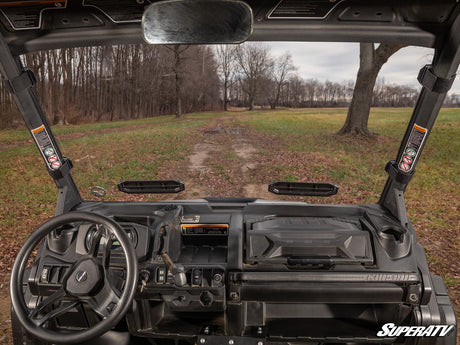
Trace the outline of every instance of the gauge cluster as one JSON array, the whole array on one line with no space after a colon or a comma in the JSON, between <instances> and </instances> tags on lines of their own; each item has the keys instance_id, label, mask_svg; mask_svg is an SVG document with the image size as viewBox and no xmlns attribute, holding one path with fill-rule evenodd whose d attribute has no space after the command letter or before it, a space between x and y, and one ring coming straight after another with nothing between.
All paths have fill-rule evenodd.
<instances>
[{"instance_id":1,"label":"gauge cluster","mask_svg":"<svg viewBox=\"0 0 460 345\"><path fill-rule=\"evenodd\" d=\"M148 226L136 223L128 222L118 222L128 236L135 250L138 260L142 261L146 259L148 254L149 246L151 235ZM97 230L96 224L82 224L79 228L79 232L76 247L77 253L83 254L88 251L91 246L93 238ZM111 244L111 256L115 259L123 255L120 245L116 239ZM99 252L101 252L106 240L103 236L100 240Z\"/></svg>"}]
</instances>

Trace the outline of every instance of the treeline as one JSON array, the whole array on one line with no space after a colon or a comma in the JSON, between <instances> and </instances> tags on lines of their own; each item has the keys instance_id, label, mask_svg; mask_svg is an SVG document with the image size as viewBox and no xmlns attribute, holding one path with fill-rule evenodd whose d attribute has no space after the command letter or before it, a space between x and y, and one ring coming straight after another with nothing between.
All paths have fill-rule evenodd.
<instances>
[{"instance_id":1,"label":"treeline","mask_svg":"<svg viewBox=\"0 0 460 345\"><path fill-rule=\"evenodd\" d=\"M228 107L247 107L252 110L256 106L275 108L279 106L292 108L313 107L348 107L354 88L354 81L334 82L300 78L297 73L289 52L277 58L272 55L268 45L261 43L249 43L238 46L155 46L141 45L86 47L37 52L23 57L24 63L34 71L38 81L36 89L49 121L54 124L130 119L167 114L179 116L184 112L189 112L228 109ZM392 107L413 106L419 93L416 88L385 83L383 79L379 79L374 89L373 106ZM0 86L0 97L1 127L14 127L21 122L11 98L4 88ZM460 106L460 95L452 93L446 100L446 106Z\"/></svg>"},{"instance_id":2,"label":"treeline","mask_svg":"<svg viewBox=\"0 0 460 345\"><path fill-rule=\"evenodd\" d=\"M179 90L183 111L188 112L213 110L219 108L219 82L216 63L212 48L205 46L181 46L178 57L176 53L176 47L163 46L129 45L74 48L39 52L26 55L24 63L34 71L38 81L35 87L41 103L50 122L56 124L129 119L174 113L177 105L176 84L180 84ZM2 125L13 126L19 122L16 110L7 92L2 87L0 94Z\"/></svg>"},{"instance_id":3,"label":"treeline","mask_svg":"<svg viewBox=\"0 0 460 345\"><path fill-rule=\"evenodd\" d=\"M293 64L291 56L287 53L275 59L271 54L268 46L262 43L251 43L235 47L229 46L218 47L217 52L219 72L222 82L223 102L233 106L254 108L254 104L273 107L280 106L293 108L314 107L347 107L351 100L354 88L354 81L342 81L341 83L329 81L319 81L315 79L303 79L295 73L297 69ZM383 107L413 107L420 92L419 88L404 85L386 84L383 78L379 78L375 86L373 92L372 106ZM460 94L450 94L446 99L444 106L460 107Z\"/></svg>"}]
</instances>

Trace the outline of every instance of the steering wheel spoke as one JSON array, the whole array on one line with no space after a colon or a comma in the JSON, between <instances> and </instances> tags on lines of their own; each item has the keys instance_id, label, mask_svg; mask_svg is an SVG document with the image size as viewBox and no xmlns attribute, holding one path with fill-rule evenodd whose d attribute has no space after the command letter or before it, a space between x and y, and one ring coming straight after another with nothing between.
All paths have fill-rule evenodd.
<instances>
[{"instance_id":1,"label":"steering wheel spoke","mask_svg":"<svg viewBox=\"0 0 460 345\"><path fill-rule=\"evenodd\" d=\"M82 300L82 302L87 304L97 315L104 319L108 318L117 307L120 301L120 298L117 293L108 286L104 285L103 289L95 296L90 297L86 299Z\"/></svg>"},{"instance_id":2,"label":"steering wheel spoke","mask_svg":"<svg viewBox=\"0 0 460 345\"><path fill-rule=\"evenodd\" d=\"M45 309L54 303L58 302L62 297L66 296L66 292L65 291L62 287L49 296L43 299L35 308L30 311L29 316L32 319L36 317L39 314Z\"/></svg>"},{"instance_id":3,"label":"steering wheel spoke","mask_svg":"<svg viewBox=\"0 0 460 345\"><path fill-rule=\"evenodd\" d=\"M37 326L41 327L42 326L48 321L57 317L63 314L64 314L75 307L79 304L80 304L80 300L75 299L74 300L62 302L60 306L52 310L43 316L44 317L36 318L32 319L33 323Z\"/></svg>"}]
</instances>

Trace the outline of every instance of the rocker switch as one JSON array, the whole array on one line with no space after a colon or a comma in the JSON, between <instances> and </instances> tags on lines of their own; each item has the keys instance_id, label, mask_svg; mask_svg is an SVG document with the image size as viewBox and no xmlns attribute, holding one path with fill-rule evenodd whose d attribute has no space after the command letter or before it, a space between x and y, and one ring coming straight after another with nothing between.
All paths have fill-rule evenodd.
<instances>
[{"instance_id":1,"label":"rocker switch","mask_svg":"<svg viewBox=\"0 0 460 345\"><path fill-rule=\"evenodd\" d=\"M157 283L164 284L166 281L166 268L162 267L159 267L157 271Z\"/></svg>"},{"instance_id":2,"label":"rocker switch","mask_svg":"<svg viewBox=\"0 0 460 345\"><path fill-rule=\"evenodd\" d=\"M51 267L46 265L44 265L40 277L40 282L43 283L48 283L49 279L50 271L51 271Z\"/></svg>"},{"instance_id":3,"label":"rocker switch","mask_svg":"<svg viewBox=\"0 0 460 345\"><path fill-rule=\"evenodd\" d=\"M201 286L202 280L202 270L200 269L194 269L192 275L192 285L195 286Z\"/></svg>"},{"instance_id":4,"label":"rocker switch","mask_svg":"<svg viewBox=\"0 0 460 345\"><path fill-rule=\"evenodd\" d=\"M60 268L59 266L53 266L50 271L49 280L50 283L53 284L57 284L59 276Z\"/></svg>"}]
</instances>

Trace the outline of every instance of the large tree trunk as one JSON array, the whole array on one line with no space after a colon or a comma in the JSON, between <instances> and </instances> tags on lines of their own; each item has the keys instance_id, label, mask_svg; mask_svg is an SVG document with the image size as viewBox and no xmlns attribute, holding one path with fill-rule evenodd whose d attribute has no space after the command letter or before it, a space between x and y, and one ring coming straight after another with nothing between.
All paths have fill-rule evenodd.
<instances>
[{"instance_id":1,"label":"large tree trunk","mask_svg":"<svg viewBox=\"0 0 460 345\"><path fill-rule=\"evenodd\" d=\"M281 91L281 87L282 83L284 80L282 80L282 81L278 83L277 88L275 99L270 105L271 109L274 110L275 110L277 105L278 105Z\"/></svg>"},{"instance_id":2,"label":"large tree trunk","mask_svg":"<svg viewBox=\"0 0 460 345\"><path fill-rule=\"evenodd\" d=\"M174 63L173 70L175 78L175 105L176 107L175 112L176 118L180 118L182 115L182 87L183 77L181 69L182 58L181 54L191 46L174 45L172 49L174 54Z\"/></svg>"},{"instance_id":3,"label":"large tree trunk","mask_svg":"<svg viewBox=\"0 0 460 345\"><path fill-rule=\"evenodd\" d=\"M254 97L252 96L250 96L249 101L249 110L252 111L255 109L255 104Z\"/></svg>"},{"instance_id":4,"label":"large tree trunk","mask_svg":"<svg viewBox=\"0 0 460 345\"><path fill-rule=\"evenodd\" d=\"M181 89L180 76L179 78L178 73L176 70L175 83L175 92L176 110L175 112L176 118L180 118L182 115L181 96Z\"/></svg>"},{"instance_id":5,"label":"large tree trunk","mask_svg":"<svg viewBox=\"0 0 460 345\"><path fill-rule=\"evenodd\" d=\"M360 43L360 64L351 102L348 111L347 117L344 125L338 133L340 135L367 136L372 135L368 129L368 122L372 99L374 86L379 72L384 63L403 46L392 44L380 44L378 48L374 49L374 43Z\"/></svg>"},{"instance_id":6,"label":"large tree trunk","mask_svg":"<svg viewBox=\"0 0 460 345\"><path fill-rule=\"evenodd\" d=\"M224 82L224 101L223 99L224 105L224 111L228 111L228 82L226 79Z\"/></svg>"}]
</instances>

